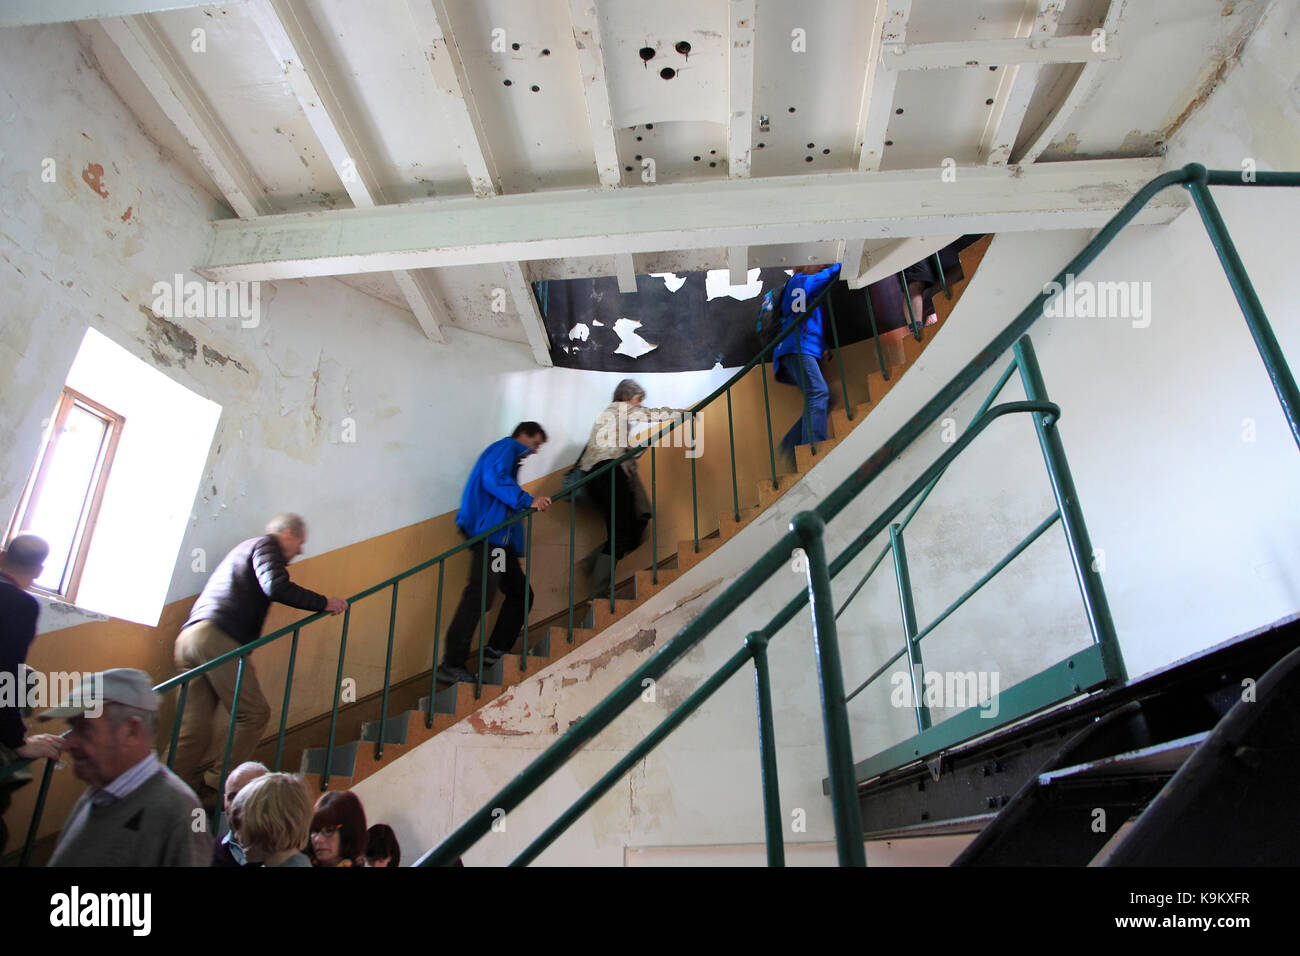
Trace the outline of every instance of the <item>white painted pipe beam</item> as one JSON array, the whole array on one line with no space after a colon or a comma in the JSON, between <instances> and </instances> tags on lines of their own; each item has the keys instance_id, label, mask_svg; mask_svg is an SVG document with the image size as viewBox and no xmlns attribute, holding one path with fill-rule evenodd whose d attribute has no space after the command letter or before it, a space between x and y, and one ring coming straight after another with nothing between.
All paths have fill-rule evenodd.
<instances>
[{"instance_id":1,"label":"white painted pipe beam","mask_svg":"<svg viewBox=\"0 0 1300 956\"><path fill-rule=\"evenodd\" d=\"M129 19L106 19L102 26L125 60L193 151L237 216L249 218L274 211L263 188L224 127L175 56L150 16L139 16Z\"/></svg>"},{"instance_id":2,"label":"white painted pipe beam","mask_svg":"<svg viewBox=\"0 0 1300 956\"><path fill-rule=\"evenodd\" d=\"M915 70L970 68L985 68L989 65L1030 64L1092 63L1118 59L1121 53L1110 44L1095 50L1092 36L1062 37L1040 40L1032 38L985 41L939 42L922 44L896 44L882 55L881 62L885 69L896 72Z\"/></svg>"},{"instance_id":3,"label":"white painted pipe beam","mask_svg":"<svg viewBox=\"0 0 1300 956\"><path fill-rule=\"evenodd\" d=\"M1002 65L999 86L977 152L980 160L992 165L1006 164L1017 139L1041 70L1041 65L1036 63ZM1049 39L1055 34L1065 0L1028 0L1027 8L1017 29L1017 36L1036 41Z\"/></svg>"},{"instance_id":4,"label":"white painted pipe beam","mask_svg":"<svg viewBox=\"0 0 1300 956\"><path fill-rule=\"evenodd\" d=\"M370 208L385 202L382 189L340 102L330 87L327 72L312 46L308 26L310 14L291 0L248 0L248 11L259 28L324 151L352 202L357 208ZM446 340L440 326L449 321L446 311L426 277L416 272L397 270L393 275L420 327L430 339L443 344Z\"/></svg>"},{"instance_id":5,"label":"white painted pipe beam","mask_svg":"<svg viewBox=\"0 0 1300 956\"><path fill-rule=\"evenodd\" d=\"M533 259L644 253L662 250L1045 229L1090 228L1102 225L1139 188L1162 171L1160 158L1049 163L1025 167L961 167L953 182L939 184L932 169L684 183L605 191L597 189L553 191L502 197L486 202L465 198L351 210L334 210L214 222L211 252L198 271L210 279L263 280ZM1181 194L1164 193L1138 217L1144 223L1169 222L1186 204Z\"/></svg>"},{"instance_id":6,"label":"white painted pipe beam","mask_svg":"<svg viewBox=\"0 0 1300 956\"><path fill-rule=\"evenodd\" d=\"M729 0L729 83L728 87L729 109L727 121L729 175L734 178L747 178L750 174L753 133L755 5L755 0Z\"/></svg>"},{"instance_id":7,"label":"white painted pipe beam","mask_svg":"<svg viewBox=\"0 0 1300 956\"><path fill-rule=\"evenodd\" d=\"M604 55L595 0L570 0L569 10L572 29L580 70L599 183L603 188L617 188L621 182L620 164L618 156L610 101L604 65Z\"/></svg>"},{"instance_id":8,"label":"white painted pipe beam","mask_svg":"<svg viewBox=\"0 0 1300 956\"><path fill-rule=\"evenodd\" d=\"M211 0L6 0L0 7L0 28L28 26L133 16L207 6L219 6Z\"/></svg>"},{"instance_id":9,"label":"white painted pipe beam","mask_svg":"<svg viewBox=\"0 0 1300 956\"><path fill-rule=\"evenodd\" d=\"M1069 92L1033 134L1033 139L1014 161L1020 164L1036 163L1039 157L1052 143L1065 125L1075 114L1091 93L1099 80L1105 67L1105 62L1093 61L1084 65ZM1103 22L1101 39L1107 48L1112 47L1124 20L1124 14L1128 5L1127 0L1112 0Z\"/></svg>"},{"instance_id":10,"label":"white painted pipe beam","mask_svg":"<svg viewBox=\"0 0 1300 956\"><path fill-rule=\"evenodd\" d=\"M911 0L879 0L867 51L866 71L860 106L855 151L857 155L857 169L861 172L880 170L890 117L892 113L898 72L883 67L883 60L890 55L889 50L902 43L906 35L906 25L911 12Z\"/></svg>"},{"instance_id":11,"label":"white painted pipe beam","mask_svg":"<svg viewBox=\"0 0 1300 956\"><path fill-rule=\"evenodd\" d=\"M621 294L635 293L637 289L635 270L632 253L618 253L615 257L615 273L617 278L618 288Z\"/></svg>"},{"instance_id":12,"label":"white painted pipe beam","mask_svg":"<svg viewBox=\"0 0 1300 956\"><path fill-rule=\"evenodd\" d=\"M535 359L541 367L554 367L550 356L549 341L541 314L529 280L521 263L515 260L502 262L506 286L515 304L518 316L522 324Z\"/></svg>"}]
</instances>

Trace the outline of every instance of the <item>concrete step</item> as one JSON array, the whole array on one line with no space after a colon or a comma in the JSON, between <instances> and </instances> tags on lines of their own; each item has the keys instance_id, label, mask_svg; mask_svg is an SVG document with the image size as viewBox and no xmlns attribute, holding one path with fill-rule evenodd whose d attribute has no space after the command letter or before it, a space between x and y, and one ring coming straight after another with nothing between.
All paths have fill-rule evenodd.
<instances>
[{"instance_id":1,"label":"concrete step","mask_svg":"<svg viewBox=\"0 0 1300 956\"><path fill-rule=\"evenodd\" d=\"M701 562L707 555L722 545L722 538L701 538L698 544L699 550L695 550L695 539L687 539L678 542L677 554L680 568L685 571Z\"/></svg>"},{"instance_id":2,"label":"concrete step","mask_svg":"<svg viewBox=\"0 0 1300 956\"><path fill-rule=\"evenodd\" d=\"M795 473L795 474L778 475L778 486L774 489L770 480L760 480L756 486L759 499L759 505L761 509L765 509L777 500L800 480L803 475Z\"/></svg>"},{"instance_id":3,"label":"concrete step","mask_svg":"<svg viewBox=\"0 0 1300 956\"><path fill-rule=\"evenodd\" d=\"M719 528L721 540L726 541L732 537L761 513L762 508L758 505L747 508L741 508L738 521L734 511L719 512Z\"/></svg>"},{"instance_id":4,"label":"concrete step","mask_svg":"<svg viewBox=\"0 0 1300 956\"><path fill-rule=\"evenodd\" d=\"M354 741L335 746L330 771L332 776L351 777L354 769L359 742ZM314 747L305 749L302 756L299 771L303 774L324 775L327 747Z\"/></svg>"},{"instance_id":5,"label":"concrete step","mask_svg":"<svg viewBox=\"0 0 1300 956\"><path fill-rule=\"evenodd\" d=\"M825 441L816 443L816 455L813 454L813 445L802 445L796 446L796 460L798 468L801 474L810 470L819 460L840 442L836 439L829 439Z\"/></svg>"}]
</instances>

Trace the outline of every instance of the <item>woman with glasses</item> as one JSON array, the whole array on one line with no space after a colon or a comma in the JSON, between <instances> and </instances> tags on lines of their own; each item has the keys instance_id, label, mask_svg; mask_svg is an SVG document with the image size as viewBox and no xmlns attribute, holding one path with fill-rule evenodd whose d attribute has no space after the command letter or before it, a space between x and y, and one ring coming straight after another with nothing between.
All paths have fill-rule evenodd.
<instances>
[{"instance_id":1,"label":"woman with glasses","mask_svg":"<svg viewBox=\"0 0 1300 956\"><path fill-rule=\"evenodd\" d=\"M367 836L366 817L360 800L350 791L331 791L322 795L316 803L310 827L310 854L313 865L319 867L363 867Z\"/></svg>"}]
</instances>

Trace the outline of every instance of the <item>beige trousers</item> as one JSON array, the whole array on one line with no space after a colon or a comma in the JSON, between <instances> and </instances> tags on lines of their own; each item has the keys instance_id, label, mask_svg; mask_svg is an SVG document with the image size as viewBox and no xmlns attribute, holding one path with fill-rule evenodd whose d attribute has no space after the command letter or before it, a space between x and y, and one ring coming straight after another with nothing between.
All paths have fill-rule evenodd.
<instances>
[{"instance_id":1,"label":"beige trousers","mask_svg":"<svg viewBox=\"0 0 1300 956\"><path fill-rule=\"evenodd\" d=\"M200 782L219 790L222 759L220 754L215 765L200 778L197 773L198 764L208 752L217 703L232 711L237 673L237 661L232 662L190 680L173 765L173 771L198 792ZM227 764L228 772L251 757L269 720L270 708L260 688L250 657L246 657L232 744ZM182 630L175 641L174 660L177 668L182 672L201 665L241 646L211 621L200 621Z\"/></svg>"}]
</instances>

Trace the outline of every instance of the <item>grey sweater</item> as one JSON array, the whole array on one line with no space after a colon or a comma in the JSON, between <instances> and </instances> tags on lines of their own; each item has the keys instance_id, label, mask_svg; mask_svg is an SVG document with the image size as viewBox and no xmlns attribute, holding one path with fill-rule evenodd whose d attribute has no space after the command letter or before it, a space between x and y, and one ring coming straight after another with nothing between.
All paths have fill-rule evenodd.
<instances>
[{"instance_id":1,"label":"grey sweater","mask_svg":"<svg viewBox=\"0 0 1300 956\"><path fill-rule=\"evenodd\" d=\"M62 832L49 866L121 867L144 866L208 866L211 858L211 841L200 805L192 790L165 766L124 798L102 807L89 806L85 815L81 816L83 805L90 801L91 789L81 795L69 818L74 823Z\"/></svg>"}]
</instances>

